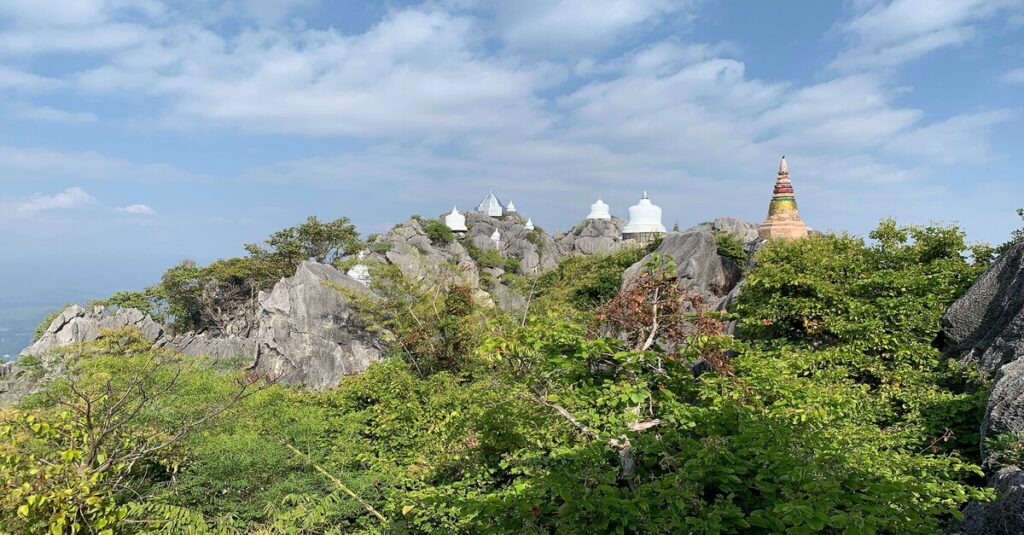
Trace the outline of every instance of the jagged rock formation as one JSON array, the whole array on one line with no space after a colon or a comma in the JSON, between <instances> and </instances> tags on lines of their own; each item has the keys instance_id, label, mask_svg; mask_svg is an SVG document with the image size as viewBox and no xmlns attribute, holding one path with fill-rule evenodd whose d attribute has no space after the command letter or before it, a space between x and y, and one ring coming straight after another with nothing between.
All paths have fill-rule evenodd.
<instances>
[{"instance_id":1,"label":"jagged rock formation","mask_svg":"<svg viewBox=\"0 0 1024 535\"><path fill-rule=\"evenodd\" d=\"M1024 358L1024 297L1024 243L1003 254L967 292L951 306L943 318L942 341L948 356L959 359L964 365L975 366L995 376L994 386L990 395L982 428L983 465L989 473L989 482L1001 495L994 503L971 503L965 511L964 533L973 534L1024 533L1024 474L1018 466L999 466L998 461L985 447L985 440L1005 432L1024 433Z\"/></svg>"},{"instance_id":2,"label":"jagged rock formation","mask_svg":"<svg viewBox=\"0 0 1024 535\"><path fill-rule=\"evenodd\" d=\"M516 213L511 213L500 219L491 217L479 212L471 212L467 214L468 236L478 248L495 247L490 238L494 231L498 230L501 236L498 250L504 257L520 259L519 270L520 274L529 275L542 272L557 266L559 258L558 250L553 239L540 229L529 230L525 228L526 220Z\"/></svg>"},{"instance_id":3,"label":"jagged rock formation","mask_svg":"<svg viewBox=\"0 0 1024 535\"><path fill-rule=\"evenodd\" d=\"M96 309L90 312L75 304L67 308L54 320L41 338L22 352L22 356L41 355L58 348L99 338L102 330L136 327L156 346L168 348L186 355L208 357L220 360L241 359L240 365L266 372L288 383L298 383L318 389L336 385L343 376L361 372L372 362L382 358L384 349L377 337L369 332L359 318L346 292L369 297L370 289L333 267L312 262L304 262L293 277L280 280L270 292L260 292L256 316L246 320L256 326L250 337L222 336L209 333L188 333L176 336L169 336L160 324L136 309ZM14 398L31 388L18 378L21 370L13 363L0 370L0 397ZM342 293L331 285L343 288Z\"/></svg>"},{"instance_id":4,"label":"jagged rock formation","mask_svg":"<svg viewBox=\"0 0 1024 535\"><path fill-rule=\"evenodd\" d=\"M57 316L39 339L21 352L22 356L44 354L53 349L76 343L94 340L100 337L101 330L118 329L129 327L138 328L147 339L155 342L164 335L164 328L147 315L135 309L120 309L113 311L100 307L88 311L77 304L68 307Z\"/></svg>"},{"instance_id":5,"label":"jagged rock formation","mask_svg":"<svg viewBox=\"0 0 1024 535\"><path fill-rule=\"evenodd\" d=\"M554 239L559 255L563 257L578 254L588 255L597 254L608 254L620 248L624 243L622 236L622 230L627 222L615 216L610 219L585 219L567 232L556 235Z\"/></svg>"},{"instance_id":6,"label":"jagged rock formation","mask_svg":"<svg viewBox=\"0 0 1024 535\"><path fill-rule=\"evenodd\" d=\"M480 266L473 258L467 245L479 252L496 249L501 258L518 260L517 273L531 275L556 267L559 259L558 249L551 237L539 229L527 230L524 219L514 212L499 218L489 216L481 212L467 212L465 216L468 230L463 238L448 244L434 244L427 235L423 221L416 218L410 219L397 226L370 245L371 250L376 250L376 260L395 265L408 278L429 285L457 282L477 290L477 301L486 306L498 306L506 310L513 310L525 303L524 299L507 286L502 285L500 280L505 271L495 266ZM496 229L501 237L497 245L491 238Z\"/></svg>"},{"instance_id":7,"label":"jagged rock formation","mask_svg":"<svg viewBox=\"0 0 1024 535\"><path fill-rule=\"evenodd\" d=\"M738 265L732 260L719 255L714 234L711 230L704 228L694 228L683 232L671 232L666 235L656 250L628 268L623 277L623 287L628 286L643 270L645 265L656 255L670 256L674 260L681 285L689 291L696 292L703 296L710 307L716 307L739 282L742 274Z\"/></svg>"},{"instance_id":8,"label":"jagged rock formation","mask_svg":"<svg viewBox=\"0 0 1024 535\"><path fill-rule=\"evenodd\" d=\"M758 241L758 226L754 224L735 218L727 217L717 218L711 222L702 223L693 228L698 229L705 229L710 230L715 233L724 233L732 235L748 246Z\"/></svg>"},{"instance_id":9,"label":"jagged rock formation","mask_svg":"<svg viewBox=\"0 0 1024 535\"><path fill-rule=\"evenodd\" d=\"M383 347L373 334L368 332L345 293L367 296L371 293L366 287L333 267L312 262L304 262L293 277L279 281L270 293L262 292L259 297L260 309L258 317L256 369L281 377L287 382L300 383L311 388L320 389L337 385L342 377L364 371L370 363L382 359ZM344 292L338 290L330 285L338 285Z\"/></svg>"}]
</instances>

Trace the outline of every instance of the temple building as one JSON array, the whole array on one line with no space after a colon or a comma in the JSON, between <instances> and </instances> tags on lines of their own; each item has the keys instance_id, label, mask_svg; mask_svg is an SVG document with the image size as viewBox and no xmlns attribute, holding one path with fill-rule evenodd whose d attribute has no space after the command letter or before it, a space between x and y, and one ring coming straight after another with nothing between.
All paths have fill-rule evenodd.
<instances>
[{"instance_id":1,"label":"temple building","mask_svg":"<svg viewBox=\"0 0 1024 535\"><path fill-rule=\"evenodd\" d=\"M589 220L610 220L611 218L609 205L605 203L599 198L591 207L590 212L586 218Z\"/></svg>"},{"instance_id":2,"label":"temple building","mask_svg":"<svg viewBox=\"0 0 1024 535\"><path fill-rule=\"evenodd\" d=\"M458 234L463 234L469 231L466 225L466 217L458 211L454 205L451 213L445 216L445 225L454 232Z\"/></svg>"},{"instance_id":3,"label":"temple building","mask_svg":"<svg viewBox=\"0 0 1024 535\"><path fill-rule=\"evenodd\" d=\"M651 202L645 190L638 204L629 208L629 221L623 229L623 239L633 239L645 244L665 234L666 230L662 223L662 209Z\"/></svg>"},{"instance_id":4,"label":"temple building","mask_svg":"<svg viewBox=\"0 0 1024 535\"><path fill-rule=\"evenodd\" d=\"M505 211L505 207L501 202L494 194L492 188L489 193L480 203L477 208L477 211L492 217L502 217Z\"/></svg>"},{"instance_id":5,"label":"temple building","mask_svg":"<svg viewBox=\"0 0 1024 535\"><path fill-rule=\"evenodd\" d=\"M785 156L781 160L775 185L766 220L758 227L758 234L760 239L773 239L778 238L789 239L806 237L808 233L807 227L800 218L797 206Z\"/></svg>"}]
</instances>

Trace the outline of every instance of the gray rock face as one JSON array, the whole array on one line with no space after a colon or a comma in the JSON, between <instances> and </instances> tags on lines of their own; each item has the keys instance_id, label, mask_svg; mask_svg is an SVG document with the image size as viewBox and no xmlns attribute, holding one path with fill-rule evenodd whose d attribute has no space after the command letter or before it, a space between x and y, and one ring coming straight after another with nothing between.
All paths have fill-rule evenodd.
<instances>
[{"instance_id":1,"label":"gray rock face","mask_svg":"<svg viewBox=\"0 0 1024 535\"><path fill-rule=\"evenodd\" d=\"M626 270L623 279L623 288L629 285L642 271L655 254L672 257L677 267L676 272L684 289L701 294L711 308L717 307L741 279L741 271L735 262L718 254L714 235L710 229L695 228L682 233L672 232L667 234L657 249Z\"/></svg>"},{"instance_id":2,"label":"gray rock face","mask_svg":"<svg viewBox=\"0 0 1024 535\"><path fill-rule=\"evenodd\" d=\"M477 300L482 306L498 306L511 311L525 301L510 288L490 281L499 281L504 272L499 268L484 268L475 262L460 241L468 240L480 250L496 249L491 237L496 229L501 237L496 248L502 258L518 259L518 273L531 275L556 267L558 262L558 249L554 241L540 229L526 230L524 219L515 212L500 218L492 217L480 212L465 213L468 230L464 238L443 246L433 244L425 232L423 222L413 218L397 226L378 240L387 245L387 252L377 254L377 260L396 265L407 278L429 285L446 285L457 282L474 289ZM482 283L480 275L485 272L489 274L489 283Z\"/></svg>"},{"instance_id":3,"label":"gray rock face","mask_svg":"<svg viewBox=\"0 0 1024 535\"><path fill-rule=\"evenodd\" d=\"M1019 534L1024 532L1024 471L1015 466L1000 469L989 479L989 483L993 486L999 495L998 499L989 503L973 502L964 509L964 516L963 533L970 535L976 535Z\"/></svg>"},{"instance_id":4,"label":"gray rock face","mask_svg":"<svg viewBox=\"0 0 1024 535\"><path fill-rule=\"evenodd\" d=\"M89 311L78 305L71 305L58 315L38 340L21 352L22 356L43 354L60 347L93 340L99 338L102 330L137 327L147 339L155 342L165 333L162 326L137 309L119 309L115 311L101 307Z\"/></svg>"},{"instance_id":5,"label":"gray rock face","mask_svg":"<svg viewBox=\"0 0 1024 535\"><path fill-rule=\"evenodd\" d=\"M983 465L990 471L989 482L1001 496L992 503L971 503L965 510L964 532L971 534L1011 534L1024 533L1024 474L1018 466L1000 466L985 448L985 440L999 434L1024 432L1024 357L1024 307L1024 243L1003 254L944 315L942 339L948 356L992 374L995 378L982 427Z\"/></svg>"},{"instance_id":6,"label":"gray rock face","mask_svg":"<svg viewBox=\"0 0 1024 535\"><path fill-rule=\"evenodd\" d=\"M1024 352L1024 244L1020 244L1003 254L960 299L955 302L943 317L943 329L948 355L968 363L974 363L985 371L994 373L1004 364L1019 358Z\"/></svg>"},{"instance_id":7,"label":"gray rock face","mask_svg":"<svg viewBox=\"0 0 1024 535\"><path fill-rule=\"evenodd\" d=\"M100 338L102 329L136 327L158 347L163 347L191 356L210 357L219 360L242 359L239 364L278 376L285 382L298 383L318 389L336 385L343 376L364 371L371 362L382 359L383 350L376 336L368 332L357 316L350 300L328 284L332 283L360 295L371 295L367 287L333 267L305 261L293 276L278 282L271 291L259 294L257 317L246 320L256 326L252 335L247 337L214 336L209 333L192 333L176 336L165 335L163 327L138 310L130 309L88 311L77 305L69 307L56 318L41 339L22 352L22 356L43 354L56 348ZM6 364L0 371L0 398L11 398L31 387L18 381L17 364Z\"/></svg>"},{"instance_id":8,"label":"gray rock face","mask_svg":"<svg viewBox=\"0 0 1024 535\"><path fill-rule=\"evenodd\" d=\"M490 238L495 230L499 231L501 238L497 249L503 257L520 259L519 270L520 274L531 275L556 267L558 262L558 251L553 239L540 229L530 231L525 229L525 220L517 214L509 214L502 218L494 218L480 212L468 212L467 216L468 236L478 248L493 248L494 244Z\"/></svg>"},{"instance_id":9,"label":"gray rock face","mask_svg":"<svg viewBox=\"0 0 1024 535\"><path fill-rule=\"evenodd\" d=\"M383 352L376 338L365 330L365 326L355 313L349 298L326 283L334 283L355 294L369 295L369 289L333 267L305 261L293 277L281 280L269 293L261 293L258 320L256 369L280 377L287 382L300 383L318 390L336 385L342 377L363 371L373 362L382 359Z\"/></svg>"},{"instance_id":10,"label":"gray rock face","mask_svg":"<svg viewBox=\"0 0 1024 535\"><path fill-rule=\"evenodd\" d=\"M1012 432L1017 433L1024 433L1024 359L1019 359L1001 367L996 375L994 383L987 405L986 413L982 427L982 435L983 445L985 439L1002 433Z\"/></svg>"},{"instance_id":11,"label":"gray rock face","mask_svg":"<svg viewBox=\"0 0 1024 535\"><path fill-rule=\"evenodd\" d=\"M613 252L623 246L622 229L627 222L619 218L613 217L609 220L584 220L567 232L559 234L555 238L560 256L606 254Z\"/></svg>"},{"instance_id":12,"label":"gray rock face","mask_svg":"<svg viewBox=\"0 0 1024 535\"><path fill-rule=\"evenodd\" d=\"M722 232L733 235L745 244L758 240L758 225L730 217L716 218L713 222L697 225L694 229L705 229L710 230L715 233Z\"/></svg>"},{"instance_id":13,"label":"gray rock face","mask_svg":"<svg viewBox=\"0 0 1024 535\"><path fill-rule=\"evenodd\" d=\"M172 337L165 337L158 341L158 345L188 356L199 357L208 357L218 361L241 359L239 364L248 367L254 366L257 349L257 339L248 337L221 337L209 336L205 334L188 333L183 335Z\"/></svg>"}]
</instances>

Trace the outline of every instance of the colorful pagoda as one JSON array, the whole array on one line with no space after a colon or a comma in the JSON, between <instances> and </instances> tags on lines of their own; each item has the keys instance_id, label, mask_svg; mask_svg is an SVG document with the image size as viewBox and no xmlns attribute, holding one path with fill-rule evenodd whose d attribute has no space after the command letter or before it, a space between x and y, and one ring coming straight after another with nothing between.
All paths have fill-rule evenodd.
<instances>
[{"instance_id":1,"label":"colorful pagoda","mask_svg":"<svg viewBox=\"0 0 1024 535\"><path fill-rule=\"evenodd\" d=\"M807 227L800 218L798 211L793 189L789 175L787 163L783 155L780 165L772 199L770 203L767 219L759 226L758 234L761 239L769 239L780 238L789 239L806 237L808 233Z\"/></svg>"}]
</instances>

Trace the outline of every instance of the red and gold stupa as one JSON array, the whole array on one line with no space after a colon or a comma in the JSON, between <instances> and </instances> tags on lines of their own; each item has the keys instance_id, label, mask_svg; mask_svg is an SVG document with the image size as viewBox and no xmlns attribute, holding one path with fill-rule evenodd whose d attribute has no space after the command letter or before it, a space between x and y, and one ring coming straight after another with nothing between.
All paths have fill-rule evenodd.
<instances>
[{"instance_id":1,"label":"red and gold stupa","mask_svg":"<svg viewBox=\"0 0 1024 535\"><path fill-rule=\"evenodd\" d=\"M789 239L806 237L808 233L807 227L801 220L799 215L792 185L789 175L787 162L784 155L779 166L778 174L769 208L767 219L759 227L758 232L760 239L774 239L778 238Z\"/></svg>"}]
</instances>

